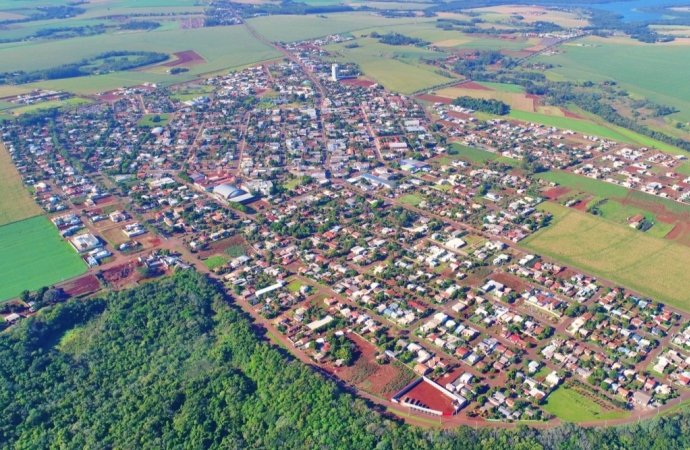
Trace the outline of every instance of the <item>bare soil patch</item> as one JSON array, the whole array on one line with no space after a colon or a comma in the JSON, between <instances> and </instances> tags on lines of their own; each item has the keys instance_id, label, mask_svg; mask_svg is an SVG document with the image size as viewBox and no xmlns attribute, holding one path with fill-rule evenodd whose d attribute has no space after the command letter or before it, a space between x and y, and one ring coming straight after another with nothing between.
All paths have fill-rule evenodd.
<instances>
[{"instance_id":1,"label":"bare soil patch","mask_svg":"<svg viewBox=\"0 0 690 450\"><path fill-rule=\"evenodd\" d=\"M173 67L182 66L189 67L204 63L206 60L200 55L194 51L190 50L188 51L174 53L174 56L177 57L177 60L167 62L162 64L162 66L169 67Z\"/></svg>"},{"instance_id":2,"label":"bare soil patch","mask_svg":"<svg viewBox=\"0 0 690 450\"><path fill-rule=\"evenodd\" d=\"M96 277L91 275L90 275L72 280L63 285L62 288L68 295L73 296L77 296L96 291L101 287L100 283Z\"/></svg>"},{"instance_id":3,"label":"bare soil patch","mask_svg":"<svg viewBox=\"0 0 690 450\"><path fill-rule=\"evenodd\" d=\"M570 192L570 188L559 186L560 187L555 187L544 192L544 194L548 199L553 200L557 199L562 196Z\"/></svg>"}]
</instances>

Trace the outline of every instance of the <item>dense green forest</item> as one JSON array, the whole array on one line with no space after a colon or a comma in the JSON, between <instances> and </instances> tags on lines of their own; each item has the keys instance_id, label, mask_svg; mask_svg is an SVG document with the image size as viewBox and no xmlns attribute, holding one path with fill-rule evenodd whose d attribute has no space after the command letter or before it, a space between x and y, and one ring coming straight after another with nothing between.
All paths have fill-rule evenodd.
<instances>
[{"instance_id":1,"label":"dense green forest","mask_svg":"<svg viewBox=\"0 0 690 450\"><path fill-rule=\"evenodd\" d=\"M213 282L196 272L188 271L126 291L109 294L101 299L75 300L47 309L0 335L0 441L6 449L83 448L95 449L116 448L193 448L416 449L616 449L631 448L668 450L686 448L690 445L689 415L676 415L619 428L585 429L571 425L540 431L522 427L514 430L461 428L454 430L429 430L408 426L380 415L371 407L260 338L245 315L230 303Z\"/></svg>"},{"instance_id":2,"label":"dense green forest","mask_svg":"<svg viewBox=\"0 0 690 450\"><path fill-rule=\"evenodd\" d=\"M460 107L497 115L505 115L510 113L510 106L507 104L501 101L493 99L483 99L466 96L462 96L453 100L452 104Z\"/></svg>"},{"instance_id":3,"label":"dense green forest","mask_svg":"<svg viewBox=\"0 0 690 450\"><path fill-rule=\"evenodd\" d=\"M421 47L430 45L431 43L427 41L421 39L409 37L401 34L392 32L381 36L378 32L371 32L370 37L379 39L379 42L389 45L395 45L399 46L406 45L411 45Z\"/></svg>"}]
</instances>

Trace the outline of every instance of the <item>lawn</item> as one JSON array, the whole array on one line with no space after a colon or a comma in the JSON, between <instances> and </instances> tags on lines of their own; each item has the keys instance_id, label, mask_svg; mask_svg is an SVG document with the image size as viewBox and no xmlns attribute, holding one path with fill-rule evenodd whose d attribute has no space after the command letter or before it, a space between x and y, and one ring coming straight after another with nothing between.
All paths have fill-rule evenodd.
<instances>
[{"instance_id":1,"label":"lawn","mask_svg":"<svg viewBox=\"0 0 690 450\"><path fill-rule=\"evenodd\" d=\"M589 214L570 209L551 203L546 203L551 210L560 210L551 225L538 231L520 243L522 247L630 288L650 297L690 312L690 301L685 293L690 289L690 274L686 269L687 262L690 258L690 248L652 235L635 230L625 225L620 225Z\"/></svg>"},{"instance_id":2,"label":"lawn","mask_svg":"<svg viewBox=\"0 0 690 450\"><path fill-rule=\"evenodd\" d=\"M44 212L35 202L23 184L22 179L13 163L9 154L3 144L0 142L0 226L39 215Z\"/></svg>"},{"instance_id":3,"label":"lawn","mask_svg":"<svg viewBox=\"0 0 690 450\"><path fill-rule=\"evenodd\" d=\"M497 159L497 155L488 151L473 147L471 147L456 143L452 143L449 151L449 155L462 159L475 164L484 164L485 162Z\"/></svg>"},{"instance_id":4,"label":"lawn","mask_svg":"<svg viewBox=\"0 0 690 450\"><path fill-rule=\"evenodd\" d=\"M628 417L630 413L622 411L603 412L600 405L596 404L593 400L586 397L575 390L563 387L562 386L548 396L546 402L543 406L544 410L567 422L585 422L618 419Z\"/></svg>"},{"instance_id":5,"label":"lawn","mask_svg":"<svg viewBox=\"0 0 690 450\"><path fill-rule=\"evenodd\" d=\"M229 261L228 257L224 255L215 255L210 257L203 261L204 266L206 266L209 270L213 270L225 264Z\"/></svg>"},{"instance_id":6,"label":"lawn","mask_svg":"<svg viewBox=\"0 0 690 450\"><path fill-rule=\"evenodd\" d=\"M581 133L587 135L593 135L619 142L635 143L634 140L614 130L595 123L583 120L565 117L544 115L545 114L532 113L523 111L511 110L510 115L511 118L526 122L542 124L548 126L559 128L563 130L569 130Z\"/></svg>"},{"instance_id":7,"label":"lawn","mask_svg":"<svg viewBox=\"0 0 690 450\"><path fill-rule=\"evenodd\" d=\"M146 115L139 121L138 126L143 127L149 127L153 128L161 126L165 126L169 118L169 114L160 114L156 115L150 114ZM157 123L154 119L157 115L160 119Z\"/></svg>"},{"instance_id":8,"label":"lawn","mask_svg":"<svg viewBox=\"0 0 690 450\"><path fill-rule=\"evenodd\" d=\"M413 194L406 194L398 199L401 203L417 207L424 199L421 197L417 195Z\"/></svg>"},{"instance_id":9,"label":"lawn","mask_svg":"<svg viewBox=\"0 0 690 450\"><path fill-rule=\"evenodd\" d=\"M29 219L0 227L0 273L2 273L2 283L0 283L0 300L6 300L17 296L24 290L35 290L44 286L49 286L83 274L88 268L71 246L60 238L57 229L44 217L35 217Z\"/></svg>"},{"instance_id":10,"label":"lawn","mask_svg":"<svg viewBox=\"0 0 690 450\"><path fill-rule=\"evenodd\" d=\"M298 280L294 280L289 284L287 288L288 288L289 292L294 293L298 293L303 285L303 283L302 282Z\"/></svg>"}]
</instances>

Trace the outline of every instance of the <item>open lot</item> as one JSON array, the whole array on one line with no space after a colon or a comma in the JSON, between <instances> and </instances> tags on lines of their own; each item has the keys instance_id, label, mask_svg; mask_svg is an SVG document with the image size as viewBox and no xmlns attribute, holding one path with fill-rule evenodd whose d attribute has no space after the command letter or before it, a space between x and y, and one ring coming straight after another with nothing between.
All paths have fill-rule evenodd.
<instances>
[{"instance_id":1,"label":"open lot","mask_svg":"<svg viewBox=\"0 0 690 450\"><path fill-rule=\"evenodd\" d=\"M610 406L601 406L608 404L592 395L585 395L577 390L565 387L561 387L549 395L543 409L565 421L572 422L584 422L624 418L630 415L628 412L616 410Z\"/></svg>"},{"instance_id":2,"label":"open lot","mask_svg":"<svg viewBox=\"0 0 690 450\"><path fill-rule=\"evenodd\" d=\"M17 171L6 148L0 142L0 226L39 215L44 211L36 204L27 190L23 185L21 177Z\"/></svg>"},{"instance_id":3,"label":"open lot","mask_svg":"<svg viewBox=\"0 0 690 450\"><path fill-rule=\"evenodd\" d=\"M558 260L580 269L630 287L639 292L687 311L690 310L690 302L685 294L690 287L690 273L685 269L690 256L690 248L665 239L660 239L632 229L628 226L616 224L591 215L550 203L550 210L562 210L551 225L522 241L521 246L538 253Z\"/></svg>"},{"instance_id":4,"label":"open lot","mask_svg":"<svg viewBox=\"0 0 690 450\"><path fill-rule=\"evenodd\" d=\"M634 140L610 128L591 122L574 118L554 116L515 110L511 110L509 117L526 122L542 124L555 127L566 130L570 130L587 135L592 135L620 142L635 143Z\"/></svg>"},{"instance_id":5,"label":"open lot","mask_svg":"<svg viewBox=\"0 0 690 450\"><path fill-rule=\"evenodd\" d=\"M2 273L2 283L0 283L0 300L6 300L19 295L24 290L35 290L41 287L55 284L77 276L85 272L87 267L71 246L60 238L57 230L45 217L36 217L0 227L0 273Z\"/></svg>"}]
</instances>

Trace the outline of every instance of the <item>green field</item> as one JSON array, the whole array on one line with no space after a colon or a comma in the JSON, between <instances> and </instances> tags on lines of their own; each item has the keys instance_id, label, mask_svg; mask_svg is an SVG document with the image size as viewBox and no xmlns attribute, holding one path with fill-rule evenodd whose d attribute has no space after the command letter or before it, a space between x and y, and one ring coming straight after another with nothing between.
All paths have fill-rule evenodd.
<instances>
[{"instance_id":1,"label":"green field","mask_svg":"<svg viewBox=\"0 0 690 450\"><path fill-rule=\"evenodd\" d=\"M87 267L71 246L60 238L57 229L45 217L36 217L0 227L0 271L3 280L0 284L0 300L6 300L17 296L24 290L35 290L41 287L55 284L82 274L86 271Z\"/></svg>"},{"instance_id":2,"label":"green field","mask_svg":"<svg viewBox=\"0 0 690 450\"><path fill-rule=\"evenodd\" d=\"M619 132L601 125L583 120L565 117L547 115L515 110L511 110L510 117L522 121L541 124L558 128L578 132L587 135L593 135L619 142L635 143L635 141Z\"/></svg>"},{"instance_id":3,"label":"green field","mask_svg":"<svg viewBox=\"0 0 690 450\"><path fill-rule=\"evenodd\" d=\"M595 45L594 47L581 47L572 44L561 46L565 53L548 56L540 56L536 60L556 66L551 71L570 80L599 82L605 80L616 81L622 87L658 103L677 107L681 112L682 120L690 120L690 86L685 75L690 71L690 58L687 57L688 49L687 45L669 44L643 44L630 39L606 39L591 37L576 41L577 43Z\"/></svg>"},{"instance_id":4,"label":"green field","mask_svg":"<svg viewBox=\"0 0 690 450\"><path fill-rule=\"evenodd\" d=\"M620 225L591 215L550 203L549 210L560 210L552 224L524 240L520 245L529 250L546 256L635 290L642 294L690 312L690 301L685 293L690 289L690 273L685 269L690 256L690 248L633 229L625 225Z\"/></svg>"},{"instance_id":5,"label":"green field","mask_svg":"<svg viewBox=\"0 0 690 450\"><path fill-rule=\"evenodd\" d=\"M171 84L186 81L199 74L240 67L278 57L280 53L253 37L244 26L228 26L191 29L182 29L145 33L111 34L46 42L34 42L0 45L0 72L18 70L36 70L48 68L95 56L104 52L124 50L133 51L156 51L170 54L192 49L205 58L206 62L190 68L189 72L177 76L166 75L164 70L157 68L134 72L121 72L104 75L46 81L27 85L32 88L62 89L74 92L89 94L125 86L150 82Z\"/></svg>"},{"instance_id":6,"label":"green field","mask_svg":"<svg viewBox=\"0 0 690 450\"><path fill-rule=\"evenodd\" d=\"M567 422L586 422L617 419L629 417L630 413L622 411L603 412L601 406L596 403L575 390L564 387L560 387L548 396L546 402L543 407L544 410Z\"/></svg>"},{"instance_id":7,"label":"green field","mask_svg":"<svg viewBox=\"0 0 690 450\"><path fill-rule=\"evenodd\" d=\"M157 127L161 126L165 126L169 118L169 114L162 114L156 115L150 114L141 118L137 126ZM157 122L153 121L156 116L159 116L160 120Z\"/></svg>"},{"instance_id":8,"label":"green field","mask_svg":"<svg viewBox=\"0 0 690 450\"><path fill-rule=\"evenodd\" d=\"M366 13L351 12L347 13L328 14L326 18L320 18L315 15L279 16L275 15L248 19L247 23L263 37L271 42L290 42L321 37L332 34L350 32L384 26L404 24L413 24L417 22L430 22L434 19L414 18L386 18ZM353 33L358 36L362 33Z\"/></svg>"},{"instance_id":9,"label":"green field","mask_svg":"<svg viewBox=\"0 0 690 450\"><path fill-rule=\"evenodd\" d=\"M421 197L417 195L413 194L407 194L403 196L402 196L398 199L401 203L413 206L417 206L422 202L425 200Z\"/></svg>"},{"instance_id":10,"label":"green field","mask_svg":"<svg viewBox=\"0 0 690 450\"><path fill-rule=\"evenodd\" d=\"M456 143L452 143L448 154L453 157L462 159L475 164L483 164L488 161L497 160L497 155L488 151Z\"/></svg>"},{"instance_id":11,"label":"green field","mask_svg":"<svg viewBox=\"0 0 690 450\"><path fill-rule=\"evenodd\" d=\"M303 285L302 281L297 280L293 280L287 287L290 293L298 293Z\"/></svg>"},{"instance_id":12,"label":"green field","mask_svg":"<svg viewBox=\"0 0 690 450\"><path fill-rule=\"evenodd\" d=\"M499 91L514 93L524 93L525 89L521 86L512 84L501 83L489 82L476 82L479 84L492 89Z\"/></svg>"},{"instance_id":13,"label":"green field","mask_svg":"<svg viewBox=\"0 0 690 450\"><path fill-rule=\"evenodd\" d=\"M363 38L357 40L359 47L352 49L345 48L343 43L327 46L328 50L334 52L334 61L351 62L358 64L364 73L385 87L390 90L409 94L424 89L450 82L452 79L435 73L436 68L420 63L419 58L433 59L445 56L445 53L407 46L394 46L383 44L372 38Z\"/></svg>"},{"instance_id":14,"label":"green field","mask_svg":"<svg viewBox=\"0 0 690 450\"><path fill-rule=\"evenodd\" d=\"M93 101L89 100L80 98L71 98L66 100L58 100L42 102L30 105L22 106L11 110L10 112L16 115L26 114L27 113L37 111L42 109L55 108L62 108L87 104L91 103Z\"/></svg>"},{"instance_id":15,"label":"green field","mask_svg":"<svg viewBox=\"0 0 690 450\"><path fill-rule=\"evenodd\" d=\"M586 177L567 172L557 171L552 171L543 173L537 175L538 178L559 184L559 185L587 193L598 197L615 198L625 198L629 192L628 188L611 183L596 179Z\"/></svg>"},{"instance_id":16,"label":"green field","mask_svg":"<svg viewBox=\"0 0 690 450\"><path fill-rule=\"evenodd\" d=\"M0 226L39 215L44 212L35 202L23 184L22 179L3 144L0 142Z\"/></svg>"},{"instance_id":17,"label":"green field","mask_svg":"<svg viewBox=\"0 0 690 450\"><path fill-rule=\"evenodd\" d=\"M221 266L229 261L228 257L224 255L215 255L210 257L203 261L203 263L208 269L213 270Z\"/></svg>"}]
</instances>

